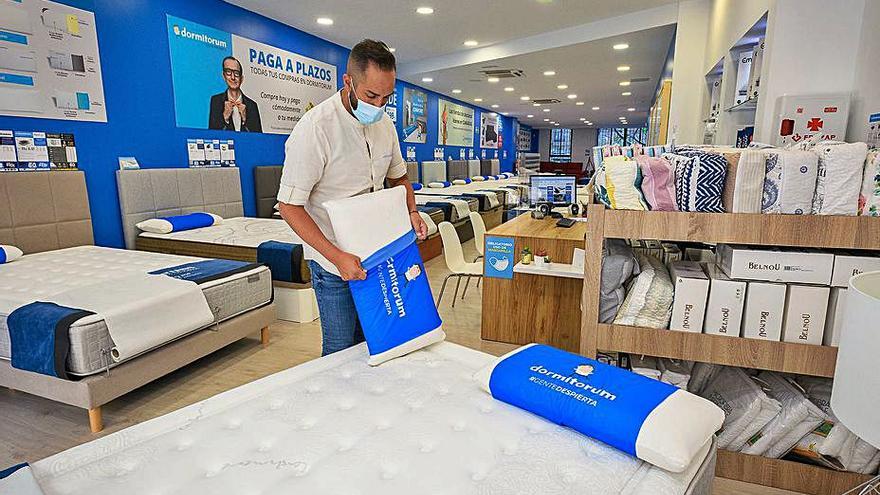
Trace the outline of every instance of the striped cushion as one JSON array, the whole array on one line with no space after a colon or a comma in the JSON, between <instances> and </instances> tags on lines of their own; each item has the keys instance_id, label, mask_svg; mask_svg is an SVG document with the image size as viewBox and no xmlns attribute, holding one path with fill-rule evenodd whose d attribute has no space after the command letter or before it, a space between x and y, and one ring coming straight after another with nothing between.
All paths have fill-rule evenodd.
<instances>
[{"instance_id":1,"label":"striped cushion","mask_svg":"<svg viewBox=\"0 0 880 495\"><path fill-rule=\"evenodd\" d=\"M675 172L676 203L680 211L723 213L722 197L727 171L727 162L722 155L695 150L676 150L676 154L666 154L662 155L673 165Z\"/></svg>"}]
</instances>

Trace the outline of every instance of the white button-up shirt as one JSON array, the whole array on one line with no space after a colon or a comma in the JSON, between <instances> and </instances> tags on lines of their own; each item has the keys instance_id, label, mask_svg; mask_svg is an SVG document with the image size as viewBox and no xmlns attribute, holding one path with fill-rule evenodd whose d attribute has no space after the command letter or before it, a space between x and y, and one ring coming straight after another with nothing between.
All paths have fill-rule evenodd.
<instances>
[{"instance_id":1,"label":"white button-up shirt","mask_svg":"<svg viewBox=\"0 0 880 495\"><path fill-rule=\"evenodd\" d=\"M303 206L329 241L335 244L335 236L323 203L330 200L345 198L382 189L386 178L396 179L405 176L407 171L401 152L397 133L393 123L386 114L380 121L368 126L363 125L345 109L341 99L341 93L337 93L307 112L297 124L286 142L285 149L286 153L277 201L288 204ZM337 268L315 249L305 243L304 254L306 259L314 260L327 270L338 275Z\"/></svg>"}]
</instances>

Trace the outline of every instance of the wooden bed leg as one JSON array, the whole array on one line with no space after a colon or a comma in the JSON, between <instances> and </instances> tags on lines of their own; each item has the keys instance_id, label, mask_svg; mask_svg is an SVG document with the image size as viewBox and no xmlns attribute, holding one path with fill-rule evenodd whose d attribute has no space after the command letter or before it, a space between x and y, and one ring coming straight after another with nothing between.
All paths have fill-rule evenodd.
<instances>
[{"instance_id":1,"label":"wooden bed leg","mask_svg":"<svg viewBox=\"0 0 880 495\"><path fill-rule=\"evenodd\" d=\"M97 433L103 430L102 413L101 406L92 409L88 409L89 422L91 431L93 433Z\"/></svg>"},{"instance_id":2,"label":"wooden bed leg","mask_svg":"<svg viewBox=\"0 0 880 495\"><path fill-rule=\"evenodd\" d=\"M261 344L264 346L268 345L270 341L270 331L268 325L267 327L263 327L261 330Z\"/></svg>"}]
</instances>

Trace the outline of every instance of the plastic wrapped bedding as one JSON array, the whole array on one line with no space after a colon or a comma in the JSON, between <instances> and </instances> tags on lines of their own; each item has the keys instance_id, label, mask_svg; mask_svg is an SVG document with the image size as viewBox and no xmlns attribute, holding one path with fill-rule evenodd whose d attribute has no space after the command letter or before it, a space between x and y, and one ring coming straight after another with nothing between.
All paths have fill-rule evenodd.
<instances>
[{"instance_id":1,"label":"plastic wrapped bedding","mask_svg":"<svg viewBox=\"0 0 880 495\"><path fill-rule=\"evenodd\" d=\"M739 156L735 170L728 171L735 174L735 181L732 204L732 213L761 213L762 199L765 181L765 152L757 150L744 150Z\"/></svg>"},{"instance_id":2,"label":"plastic wrapped bedding","mask_svg":"<svg viewBox=\"0 0 880 495\"><path fill-rule=\"evenodd\" d=\"M639 154L635 157L642 175L641 190L650 209L654 211L677 211L675 197L675 179L674 170L666 159Z\"/></svg>"},{"instance_id":3,"label":"plastic wrapped bedding","mask_svg":"<svg viewBox=\"0 0 880 495\"><path fill-rule=\"evenodd\" d=\"M687 387L688 391L700 395L705 388L723 368L723 366L715 364L699 362L695 362L691 371L691 375Z\"/></svg>"},{"instance_id":4,"label":"plastic wrapped bedding","mask_svg":"<svg viewBox=\"0 0 880 495\"><path fill-rule=\"evenodd\" d=\"M660 358L659 363L661 373L660 380L685 390L688 390L688 384L690 380L693 366L693 362L664 358Z\"/></svg>"},{"instance_id":5,"label":"plastic wrapped bedding","mask_svg":"<svg viewBox=\"0 0 880 495\"><path fill-rule=\"evenodd\" d=\"M872 150L867 156L865 163L863 182L859 200L859 214L867 216L880 216L880 151L876 150Z\"/></svg>"},{"instance_id":6,"label":"plastic wrapped bedding","mask_svg":"<svg viewBox=\"0 0 880 495\"><path fill-rule=\"evenodd\" d=\"M781 409L779 402L769 397L759 385L740 368L724 367L719 372L705 388L700 395L718 405L725 412L725 419L718 437L718 447L738 452L750 437L758 432L778 414Z\"/></svg>"},{"instance_id":7,"label":"plastic wrapped bedding","mask_svg":"<svg viewBox=\"0 0 880 495\"><path fill-rule=\"evenodd\" d=\"M815 147L813 151L818 154L818 170L817 181L812 203L812 214L825 215L856 215L858 211L859 196L862 185L864 165L867 155L867 146L864 142L857 143L821 143Z\"/></svg>"},{"instance_id":8,"label":"plastic wrapped bedding","mask_svg":"<svg viewBox=\"0 0 880 495\"><path fill-rule=\"evenodd\" d=\"M637 355L630 355L630 370L635 373L648 378L659 381L661 377L661 372L659 363L657 358L651 356Z\"/></svg>"},{"instance_id":9,"label":"plastic wrapped bedding","mask_svg":"<svg viewBox=\"0 0 880 495\"><path fill-rule=\"evenodd\" d=\"M600 290L599 317L602 323L610 323L618 313L618 309L625 299L626 293L624 285L632 275L639 273L639 265L630 247L622 239L606 239L603 253L602 276Z\"/></svg>"},{"instance_id":10,"label":"plastic wrapped bedding","mask_svg":"<svg viewBox=\"0 0 880 495\"><path fill-rule=\"evenodd\" d=\"M638 255L639 273L630 284L624 301L614 320L614 324L646 327L653 328L667 328L670 320L674 293L674 288L667 269L658 259L652 256Z\"/></svg>"},{"instance_id":11,"label":"plastic wrapped bedding","mask_svg":"<svg viewBox=\"0 0 880 495\"><path fill-rule=\"evenodd\" d=\"M781 406L781 412L746 442L742 452L753 455L760 455L771 458L779 458L786 454L798 441L822 423L825 417L825 413L809 400L801 389L779 374L767 371L763 371L755 378L768 388L768 395L779 402Z\"/></svg>"},{"instance_id":12,"label":"plastic wrapped bedding","mask_svg":"<svg viewBox=\"0 0 880 495\"><path fill-rule=\"evenodd\" d=\"M813 195L815 190L818 170L818 156L811 151L795 150L779 150L766 153L766 168L763 191L762 212L772 214L808 214L811 210Z\"/></svg>"}]
</instances>

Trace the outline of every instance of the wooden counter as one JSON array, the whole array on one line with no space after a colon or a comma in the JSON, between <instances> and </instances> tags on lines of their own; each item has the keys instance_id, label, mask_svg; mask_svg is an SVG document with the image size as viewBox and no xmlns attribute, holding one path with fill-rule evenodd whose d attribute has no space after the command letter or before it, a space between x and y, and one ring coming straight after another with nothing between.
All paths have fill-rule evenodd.
<instances>
[{"instance_id":1,"label":"wooden counter","mask_svg":"<svg viewBox=\"0 0 880 495\"><path fill-rule=\"evenodd\" d=\"M544 343L575 352L579 351L580 339L581 315L580 305L584 279L522 273L515 271L511 280L484 277L482 292L482 326L481 334L483 339L519 344L535 342ZM544 249L556 263L571 263L574 249L585 247L586 222L578 222L570 228L556 227L557 219L534 220L529 214L523 214L487 232L486 236L514 238L515 261L519 263L521 250L527 246L534 252Z\"/></svg>"}]
</instances>

